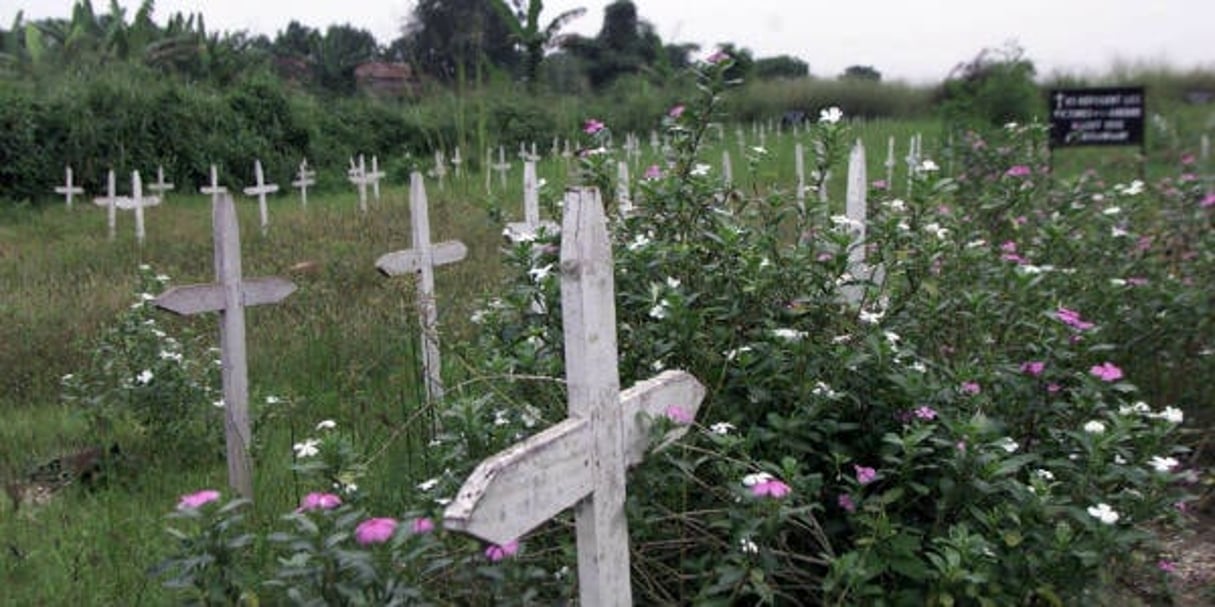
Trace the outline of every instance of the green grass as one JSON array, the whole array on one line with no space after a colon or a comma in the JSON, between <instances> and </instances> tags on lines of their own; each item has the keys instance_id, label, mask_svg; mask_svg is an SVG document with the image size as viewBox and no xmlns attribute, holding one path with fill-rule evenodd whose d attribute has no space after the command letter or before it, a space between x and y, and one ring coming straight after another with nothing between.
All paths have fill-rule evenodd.
<instances>
[{"instance_id":1,"label":"green grass","mask_svg":"<svg viewBox=\"0 0 1215 607\"><path fill-rule=\"evenodd\" d=\"M164 206L147 211L147 244L135 245L130 214L120 214L117 241L106 239L105 212L89 205L68 211L62 205L6 210L0 220L0 316L0 407L6 418L0 429L0 479L73 448L118 436L134 441L131 456L137 464L94 492L73 486L44 508L14 513L6 501L0 512L0 604L140 605L172 603L168 595L144 572L168 551L163 516L183 492L227 485L222 461L185 468L117 429L90 427L85 417L59 403L59 378L84 366L102 329L132 303L139 263L147 263L179 284L211 281L213 276L209 202L202 197L173 195ZM266 525L295 505L302 487L289 470L291 444L310 433L318 420L333 417L364 453L378 453L361 485L374 506L391 512L400 494L439 470L427 457L431 413L423 408L419 378L414 286L410 278L383 278L373 266L380 254L410 246L407 189L393 185L364 217L352 191L315 194L305 210L293 194L272 199L270 234L259 236L255 202L238 200L245 276L288 275L300 289L281 304L248 310L251 403L264 415L256 430L256 522ZM437 292L448 370L454 380L461 379L457 345L476 328L466 321L482 296L493 293L499 277L500 225L491 218L500 211L508 221L521 218L520 172L517 163L505 191L486 194L483 176L475 174L439 187L428 185L433 240L460 239L470 248L467 260L437 270ZM869 180L885 178L886 138L896 136L895 194L906 180L905 148L910 135L923 133L926 157L936 157L941 129L934 121L856 122L853 133L867 145ZM793 137L767 136L770 159L753 179L756 188L793 187ZM1061 175L1075 174L1090 163L1109 163L1110 150L1069 151ZM714 143L704 156L719 170L722 145L732 153L736 180L746 172L730 125L724 143ZM546 161L539 167L550 197L556 197L568 179L564 161ZM214 339L217 329L215 315L180 320L163 314L168 327L185 327ZM1148 175L1176 173L1175 146L1153 150ZM1176 113L1189 141L1194 141L1209 111ZM836 170L831 183L831 203L842 210L844 170ZM288 397L293 407L266 414L266 395ZM643 157L633 169L635 177L655 160L643 133ZM311 265L305 272L290 269L304 261ZM1127 168L1115 163L1113 180ZM748 145L756 144L747 124Z\"/></svg>"}]
</instances>

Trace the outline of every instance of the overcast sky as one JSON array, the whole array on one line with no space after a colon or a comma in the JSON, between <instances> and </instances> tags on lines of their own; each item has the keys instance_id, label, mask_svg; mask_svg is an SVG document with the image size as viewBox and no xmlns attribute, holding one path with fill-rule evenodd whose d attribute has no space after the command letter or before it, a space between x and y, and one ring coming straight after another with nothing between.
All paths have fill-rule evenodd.
<instances>
[{"instance_id":1,"label":"overcast sky","mask_svg":"<svg viewBox=\"0 0 1215 607\"><path fill-rule=\"evenodd\" d=\"M940 80L959 62L971 58L983 47L998 47L1011 40L1019 42L1043 75L1058 70L1073 72L1105 72L1115 61L1165 63L1182 68L1215 67L1215 0L1021 0L1014 2L987 0L634 0L641 17L652 23L665 42L695 42L706 48L725 41L750 49L758 57L789 53L808 62L814 75L834 76L851 64L873 65L888 78L900 78L919 82ZM370 30L383 45L398 35L415 2L407 0L341 2L336 0L158 0L155 17L161 24L171 12L203 11L209 29L242 29L272 35L293 19L317 28L341 22ZM72 4L71 0L0 0L0 17L6 29L18 10L25 10L27 18L67 17ZM549 18L568 8L585 7L589 11L568 30L589 35L599 31L606 0L546 0L544 17ZM109 0L93 0L97 11L107 10ZM120 0L133 11L137 0Z\"/></svg>"}]
</instances>

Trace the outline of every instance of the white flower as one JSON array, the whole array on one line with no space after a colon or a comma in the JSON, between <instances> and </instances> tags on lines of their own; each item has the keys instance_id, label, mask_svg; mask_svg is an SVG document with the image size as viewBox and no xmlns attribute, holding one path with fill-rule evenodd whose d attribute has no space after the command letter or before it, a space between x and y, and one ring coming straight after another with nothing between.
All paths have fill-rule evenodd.
<instances>
[{"instance_id":1,"label":"white flower","mask_svg":"<svg viewBox=\"0 0 1215 607\"><path fill-rule=\"evenodd\" d=\"M921 361L915 361L910 367L911 370L921 373L926 373L927 369L926 365Z\"/></svg>"},{"instance_id":2,"label":"white flower","mask_svg":"<svg viewBox=\"0 0 1215 607\"><path fill-rule=\"evenodd\" d=\"M1009 453L1015 453L1019 448L1019 444L1014 440L1009 437L1005 437L998 441L996 445Z\"/></svg>"},{"instance_id":3,"label":"white flower","mask_svg":"<svg viewBox=\"0 0 1215 607\"><path fill-rule=\"evenodd\" d=\"M1120 515L1107 504L1100 503L1095 506L1091 506L1087 508L1087 512L1092 516L1104 524L1111 525L1119 521Z\"/></svg>"},{"instance_id":4,"label":"white flower","mask_svg":"<svg viewBox=\"0 0 1215 607\"><path fill-rule=\"evenodd\" d=\"M829 385L821 381L817 381L814 388L812 390L812 395L823 396L830 399L833 399L839 396L838 392L834 391Z\"/></svg>"},{"instance_id":5,"label":"white flower","mask_svg":"<svg viewBox=\"0 0 1215 607\"><path fill-rule=\"evenodd\" d=\"M1119 226L1113 226L1111 229L1111 237L1115 237L1113 238L1128 236L1128 231Z\"/></svg>"},{"instance_id":6,"label":"white flower","mask_svg":"<svg viewBox=\"0 0 1215 607\"><path fill-rule=\"evenodd\" d=\"M448 498L437 497L433 500L436 504L444 507L451 503L452 499Z\"/></svg>"},{"instance_id":7,"label":"white flower","mask_svg":"<svg viewBox=\"0 0 1215 607\"><path fill-rule=\"evenodd\" d=\"M727 435L737 428L734 425L728 422L719 422L712 424L709 428L710 432L719 435Z\"/></svg>"},{"instance_id":8,"label":"white flower","mask_svg":"<svg viewBox=\"0 0 1215 607\"><path fill-rule=\"evenodd\" d=\"M906 203L901 199L897 199L897 198L884 203L883 204L892 210L901 212L906 210Z\"/></svg>"},{"instance_id":9,"label":"white flower","mask_svg":"<svg viewBox=\"0 0 1215 607\"><path fill-rule=\"evenodd\" d=\"M529 243L535 241L537 237L536 233L532 230L530 230L523 226L515 225L510 225L503 229L503 236L515 243Z\"/></svg>"},{"instance_id":10,"label":"white flower","mask_svg":"<svg viewBox=\"0 0 1215 607\"><path fill-rule=\"evenodd\" d=\"M696 163L693 167L689 172L691 176L703 176L707 175L711 167L707 164L700 163Z\"/></svg>"},{"instance_id":11,"label":"white flower","mask_svg":"<svg viewBox=\"0 0 1215 607\"><path fill-rule=\"evenodd\" d=\"M651 239L645 234L638 234L634 239L634 240L627 245L627 249L631 251L641 248L651 243Z\"/></svg>"},{"instance_id":12,"label":"white flower","mask_svg":"<svg viewBox=\"0 0 1215 607\"><path fill-rule=\"evenodd\" d=\"M182 362L183 358L182 354L177 352L165 351L159 351L159 358L162 360L171 360L177 362Z\"/></svg>"},{"instance_id":13,"label":"white flower","mask_svg":"<svg viewBox=\"0 0 1215 607\"><path fill-rule=\"evenodd\" d=\"M1114 206L1116 207L1110 207L1103 210L1102 213L1105 215L1118 215L1121 211L1120 207Z\"/></svg>"},{"instance_id":14,"label":"white flower","mask_svg":"<svg viewBox=\"0 0 1215 607\"><path fill-rule=\"evenodd\" d=\"M139 299L144 302L151 301L155 299L153 295L145 292L139 294Z\"/></svg>"},{"instance_id":15,"label":"white flower","mask_svg":"<svg viewBox=\"0 0 1215 607\"><path fill-rule=\"evenodd\" d=\"M1118 278L1113 278L1109 281L1112 286L1119 287L1125 286L1128 282L1124 279Z\"/></svg>"},{"instance_id":16,"label":"white flower","mask_svg":"<svg viewBox=\"0 0 1215 607\"><path fill-rule=\"evenodd\" d=\"M477 309L470 317L470 321L474 324L481 324L484 322L487 315L487 311L483 309Z\"/></svg>"},{"instance_id":17,"label":"white flower","mask_svg":"<svg viewBox=\"0 0 1215 607\"><path fill-rule=\"evenodd\" d=\"M652 307L649 312L650 317L660 320L667 318L669 315L669 301L664 298Z\"/></svg>"},{"instance_id":18,"label":"white flower","mask_svg":"<svg viewBox=\"0 0 1215 607\"><path fill-rule=\"evenodd\" d=\"M331 419L323 420L316 425L316 430L321 431L319 430L334 429L336 426L336 422Z\"/></svg>"},{"instance_id":19,"label":"white flower","mask_svg":"<svg viewBox=\"0 0 1215 607\"><path fill-rule=\"evenodd\" d=\"M1149 463L1157 472L1168 472L1179 465L1179 461L1172 457L1153 456L1149 462Z\"/></svg>"},{"instance_id":20,"label":"white flower","mask_svg":"<svg viewBox=\"0 0 1215 607\"><path fill-rule=\"evenodd\" d=\"M981 239L969 242L965 246L965 248L970 249L984 247L988 244L986 240Z\"/></svg>"},{"instance_id":21,"label":"white flower","mask_svg":"<svg viewBox=\"0 0 1215 607\"><path fill-rule=\"evenodd\" d=\"M277 396L275 395L268 395L265 399L266 404L270 405L274 405L279 404L283 401Z\"/></svg>"},{"instance_id":22,"label":"white flower","mask_svg":"<svg viewBox=\"0 0 1215 607\"><path fill-rule=\"evenodd\" d=\"M820 111L819 122L821 124L837 124L843 117L843 111L838 107L832 106Z\"/></svg>"},{"instance_id":23,"label":"white flower","mask_svg":"<svg viewBox=\"0 0 1215 607\"><path fill-rule=\"evenodd\" d=\"M740 545L740 550L744 553L750 554L754 554L758 553L758 547L756 543L752 540L748 538L742 538L739 543Z\"/></svg>"},{"instance_id":24,"label":"white flower","mask_svg":"<svg viewBox=\"0 0 1215 607\"><path fill-rule=\"evenodd\" d=\"M839 227L855 230L859 230L862 226L861 222L853 219L845 215L834 215L830 217L830 221Z\"/></svg>"},{"instance_id":25,"label":"white flower","mask_svg":"<svg viewBox=\"0 0 1215 607\"><path fill-rule=\"evenodd\" d=\"M902 338L896 333L892 331L883 331L884 337L890 346L895 347Z\"/></svg>"},{"instance_id":26,"label":"white flower","mask_svg":"<svg viewBox=\"0 0 1215 607\"><path fill-rule=\"evenodd\" d=\"M1103 422L1096 420L1090 420L1084 424L1083 429L1086 432L1092 434L1102 434L1106 431L1106 427Z\"/></svg>"},{"instance_id":27,"label":"white flower","mask_svg":"<svg viewBox=\"0 0 1215 607\"><path fill-rule=\"evenodd\" d=\"M665 364L662 359L657 359L652 362L650 366L652 370L656 372L661 371L665 368Z\"/></svg>"},{"instance_id":28,"label":"white flower","mask_svg":"<svg viewBox=\"0 0 1215 607\"><path fill-rule=\"evenodd\" d=\"M1138 401L1130 405L1123 405L1119 407L1119 414L1124 416L1133 414L1146 415L1151 414L1151 409L1144 401Z\"/></svg>"},{"instance_id":29,"label":"white flower","mask_svg":"<svg viewBox=\"0 0 1215 607\"><path fill-rule=\"evenodd\" d=\"M434 488L438 484L440 479L436 477L420 483L416 486L418 490L423 492L427 492Z\"/></svg>"},{"instance_id":30,"label":"white flower","mask_svg":"<svg viewBox=\"0 0 1215 607\"><path fill-rule=\"evenodd\" d=\"M358 489L358 485L352 482L344 483L336 484L334 485L344 493L349 495L355 493Z\"/></svg>"},{"instance_id":31,"label":"white flower","mask_svg":"<svg viewBox=\"0 0 1215 607\"><path fill-rule=\"evenodd\" d=\"M138 266L140 271L151 271L151 266L148 264L141 264Z\"/></svg>"},{"instance_id":32,"label":"white flower","mask_svg":"<svg viewBox=\"0 0 1215 607\"><path fill-rule=\"evenodd\" d=\"M772 480L773 477L769 474L765 472L759 472L745 475L742 480L743 485L749 487Z\"/></svg>"},{"instance_id":33,"label":"white flower","mask_svg":"<svg viewBox=\"0 0 1215 607\"><path fill-rule=\"evenodd\" d=\"M753 349L749 346L743 346L723 353L727 360L727 361L731 361L735 359L739 354L752 351Z\"/></svg>"},{"instance_id":34,"label":"white flower","mask_svg":"<svg viewBox=\"0 0 1215 607\"><path fill-rule=\"evenodd\" d=\"M1163 419L1171 423L1178 424L1183 423L1184 415L1183 411L1176 407L1168 406L1160 413L1152 416Z\"/></svg>"},{"instance_id":35,"label":"white flower","mask_svg":"<svg viewBox=\"0 0 1215 607\"><path fill-rule=\"evenodd\" d=\"M223 398L216 400L212 401L212 405L217 408L224 408L226 403L225 402Z\"/></svg>"},{"instance_id":36,"label":"white flower","mask_svg":"<svg viewBox=\"0 0 1215 607\"><path fill-rule=\"evenodd\" d=\"M1043 469L1037 469L1034 474L1039 478L1045 481L1051 481L1055 480L1055 476L1049 470Z\"/></svg>"},{"instance_id":37,"label":"white flower","mask_svg":"<svg viewBox=\"0 0 1215 607\"><path fill-rule=\"evenodd\" d=\"M1009 122L1004 125L1004 129L1009 130L1016 130L1019 126L1017 122Z\"/></svg>"},{"instance_id":38,"label":"white flower","mask_svg":"<svg viewBox=\"0 0 1215 607\"><path fill-rule=\"evenodd\" d=\"M537 283L541 282L549 276L552 272L554 264L549 264L540 268L533 268L528 271L529 276L531 276L532 280Z\"/></svg>"},{"instance_id":39,"label":"white flower","mask_svg":"<svg viewBox=\"0 0 1215 607\"><path fill-rule=\"evenodd\" d=\"M758 146L754 146L750 148L752 152L758 155L764 155L768 154L768 150L766 148Z\"/></svg>"},{"instance_id":40,"label":"white flower","mask_svg":"<svg viewBox=\"0 0 1215 607\"><path fill-rule=\"evenodd\" d=\"M949 230L940 226L939 223L933 222L924 226L924 231L935 235L938 239L943 240L947 238L949 234Z\"/></svg>"},{"instance_id":41,"label":"white flower","mask_svg":"<svg viewBox=\"0 0 1215 607\"><path fill-rule=\"evenodd\" d=\"M806 332L787 328L779 328L772 331L773 336L788 341L799 341L808 335Z\"/></svg>"},{"instance_id":42,"label":"white flower","mask_svg":"<svg viewBox=\"0 0 1215 607\"><path fill-rule=\"evenodd\" d=\"M1115 454L1114 463L1118 465L1123 465L1127 464L1126 459L1120 454ZM1072 459L1076 459L1073 456Z\"/></svg>"},{"instance_id":43,"label":"white flower","mask_svg":"<svg viewBox=\"0 0 1215 607\"><path fill-rule=\"evenodd\" d=\"M155 276L155 278L158 282L167 283L170 279L171 278L167 275L163 274L159 274Z\"/></svg>"},{"instance_id":44,"label":"white flower","mask_svg":"<svg viewBox=\"0 0 1215 607\"><path fill-rule=\"evenodd\" d=\"M876 325L884 317L885 311L869 311L861 309L858 320L863 324L871 324Z\"/></svg>"},{"instance_id":45,"label":"white flower","mask_svg":"<svg viewBox=\"0 0 1215 607\"><path fill-rule=\"evenodd\" d=\"M493 425L498 426L503 426L509 424L509 418L507 412L504 410L496 410L494 413Z\"/></svg>"},{"instance_id":46,"label":"white flower","mask_svg":"<svg viewBox=\"0 0 1215 607\"><path fill-rule=\"evenodd\" d=\"M924 159L918 167L918 171L923 172L934 172L939 170L939 166L931 159Z\"/></svg>"},{"instance_id":47,"label":"white flower","mask_svg":"<svg viewBox=\"0 0 1215 607\"><path fill-rule=\"evenodd\" d=\"M136 377L136 382L142 385L146 385L153 379L154 375L152 371L145 369L139 373Z\"/></svg>"},{"instance_id":48,"label":"white flower","mask_svg":"<svg viewBox=\"0 0 1215 607\"><path fill-rule=\"evenodd\" d=\"M310 438L298 443L294 444L293 447L297 458L305 458L315 456L319 454L319 448L320 440Z\"/></svg>"},{"instance_id":49,"label":"white flower","mask_svg":"<svg viewBox=\"0 0 1215 607\"><path fill-rule=\"evenodd\" d=\"M680 288L681 282L679 279L671 277L666 278L666 283L668 287L674 290Z\"/></svg>"}]
</instances>

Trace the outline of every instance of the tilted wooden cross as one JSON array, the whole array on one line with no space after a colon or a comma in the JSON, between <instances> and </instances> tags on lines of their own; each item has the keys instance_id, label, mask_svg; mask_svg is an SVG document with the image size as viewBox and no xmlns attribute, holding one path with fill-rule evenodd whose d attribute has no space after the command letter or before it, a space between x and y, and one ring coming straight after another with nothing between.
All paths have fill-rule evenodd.
<instances>
[{"instance_id":1,"label":"tilted wooden cross","mask_svg":"<svg viewBox=\"0 0 1215 607\"><path fill-rule=\"evenodd\" d=\"M108 235L109 240L113 240L116 236L116 212L118 199L116 193L116 178L115 173L112 169L107 172L107 187L106 196L94 198L94 204L107 207L107 213Z\"/></svg>"},{"instance_id":2,"label":"tilted wooden cross","mask_svg":"<svg viewBox=\"0 0 1215 607\"><path fill-rule=\"evenodd\" d=\"M252 463L249 454L252 439L248 413L248 387L244 309L248 306L277 303L295 291L297 286L289 280L278 277L243 279L242 273L238 222L232 197L222 193L213 206L215 283L173 287L155 298L152 303L158 307L180 315L190 315L218 311L220 315L220 337L222 382L229 485L245 498L253 499Z\"/></svg>"},{"instance_id":3,"label":"tilted wooden cross","mask_svg":"<svg viewBox=\"0 0 1215 607\"><path fill-rule=\"evenodd\" d=\"M301 205L306 208L307 202L307 188L315 184L316 171L309 169L306 158L301 161L298 169L296 180L292 181L291 185L299 189L301 197Z\"/></svg>"},{"instance_id":4,"label":"tilted wooden cross","mask_svg":"<svg viewBox=\"0 0 1215 607\"><path fill-rule=\"evenodd\" d=\"M631 605L627 520L624 512L626 467L641 462L650 446L650 425L673 405L694 417L706 392L695 378L683 371L669 371L621 392L618 373L613 266L605 216L597 190L583 188L567 191L562 229L561 278L564 341L569 418L479 463L444 513L444 526L500 545L512 541L570 507L575 508L578 573L581 605L591 607ZM686 433L686 426L676 426L658 445L663 447Z\"/></svg>"},{"instance_id":5,"label":"tilted wooden cross","mask_svg":"<svg viewBox=\"0 0 1215 607\"><path fill-rule=\"evenodd\" d=\"M65 196L66 207L70 210L73 206L73 196L77 194L84 194L84 188L74 185L73 180L73 172L71 166L65 166L65 185L55 187L54 192Z\"/></svg>"},{"instance_id":6,"label":"tilted wooden cross","mask_svg":"<svg viewBox=\"0 0 1215 607\"><path fill-rule=\"evenodd\" d=\"M165 201L166 197L165 193L174 189L176 184L165 182L163 167L162 165L158 165L157 170L157 181L147 185L147 189L155 193L155 195L163 201Z\"/></svg>"},{"instance_id":7,"label":"tilted wooden cross","mask_svg":"<svg viewBox=\"0 0 1215 607\"><path fill-rule=\"evenodd\" d=\"M252 196L257 196L259 204L260 227L263 235L267 233L269 224L268 217L268 208L266 200L266 194L278 192L279 188L277 184L269 184L265 182L263 170L260 160L255 160L255 186L244 188L243 192L247 195Z\"/></svg>"},{"instance_id":8,"label":"tilted wooden cross","mask_svg":"<svg viewBox=\"0 0 1215 607\"><path fill-rule=\"evenodd\" d=\"M411 174L410 204L411 218L412 248L385 254L376 261L376 267L386 276L397 276L411 273L417 275L417 295L423 347L423 367L428 398L432 403L443 399L443 390L434 288L434 267L460 261L467 256L467 248L460 241L448 241L431 244L427 199L422 174L416 171Z\"/></svg>"},{"instance_id":9,"label":"tilted wooden cross","mask_svg":"<svg viewBox=\"0 0 1215 607\"><path fill-rule=\"evenodd\" d=\"M503 234L512 241L517 242L534 240L541 228L552 234L558 230L557 223L550 221L544 221L540 220L538 184L535 161L525 161L524 166L523 184L524 196L524 222L509 222Z\"/></svg>"}]
</instances>

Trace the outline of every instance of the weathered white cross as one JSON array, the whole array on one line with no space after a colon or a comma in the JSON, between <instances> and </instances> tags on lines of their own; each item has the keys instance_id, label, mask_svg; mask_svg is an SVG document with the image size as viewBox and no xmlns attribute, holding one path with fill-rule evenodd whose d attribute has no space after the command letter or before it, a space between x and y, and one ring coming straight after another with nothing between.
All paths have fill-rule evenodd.
<instances>
[{"instance_id":1,"label":"weathered white cross","mask_svg":"<svg viewBox=\"0 0 1215 607\"><path fill-rule=\"evenodd\" d=\"M630 179L628 165L626 161L618 161L617 188L617 210L620 216L624 217L632 213L633 207L630 191Z\"/></svg>"},{"instance_id":2,"label":"weathered white cross","mask_svg":"<svg viewBox=\"0 0 1215 607\"><path fill-rule=\"evenodd\" d=\"M911 195L914 177L919 167L921 160L921 141L920 136L918 133L910 137L908 147L908 153L905 159L906 164L908 168L907 183L907 196Z\"/></svg>"},{"instance_id":3,"label":"weathered white cross","mask_svg":"<svg viewBox=\"0 0 1215 607\"><path fill-rule=\"evenodd\" d=\"M69 210L73 207L73 196L77 194L84 194L84 188L74 185L73 180L73 172L70 166L65 166L65 185L55 187L54 192L65 196L66 205Z\"/></svg>"},{"instance_id":4,"label":"weathered white cross","mask_svg":"<svg viewBox=\"0 0 1215 607\"><path fill-rule=\"evenodd\" d=\"M373 188L373 197L377 202L381 199L380 192L380 181L384 178L386 174L378 168L378 156L373 155L372 162L372 169L366 176ZM360 158L360 163L362 163L362 158Z\"/></svg>"},{"instance_id":5,"label":"weathered white cross","mask_svg":"<svg viewBox=\"0 0 1215 607\"><path fill-rule=\"evenodd\" d=\"M461 175L461 165L463 164L463 160L461 156L460 148L457 146L450 161L454 168L455 177L459 178Z\"/></svg>"},{"instance_id":6,"label":"weathered white cross","mask_svg":"<svg viewBox=\"0 0 1215 607\"><path fill-rule=\"evenodd\" d=\"M506 161L503 147L499 145L498 152L498 162L491 167L499 173L499 180L502 187L505 188L507 183L506 175L510 168L510 163Z\"/></svg>"},{"instance_id":7,"label":"weathered white cross","mask_svg":"<svg viewBox=\"0 0 1215 607\"><path fill-rule=\"evenodd\" d=\"M730 155L728 150L723 149L722 164L722 177L724 184L728 187L732 186L733 182L732 171L732 164Z\"/></svg>"},{"instance_id":8,"label":"weathered white cross","mask_svg":"<svg viewBox=\"0 0 1215 607\"><path fill-rule=\"evenodd\" d=\"M868 280L868 270L865 264L866 250L867 192L865 154L863 145L859 139L850 153L846 191L845 212L853 237L848 254L848 271L855 280ZM843 291L846 301L853 304L860 303L864 293L864 284L852 283L843 285Z\"/></svg>"},{"instance_id":9,"label":"weathered white cross","mask_svg":"<svg viewBox=\"0 0 1215 607\"><path fill-rule=\"evenodd\" d=\"M358 165L354 166L352 160L352 166L348 172L348 180L358 188L360 211L366 214L367 210L367 186L370 182L370 178L366 171L366 167L364 157L360 154Z\"/></svg>"},{"instance_id":10,"label":"weathered white cross","mask_svg":"<svg viewBox=\"0 0 1215 607\"><path fill-rule=\"evenodd\" d=\"M896 166L895 153L895 138L893 135L888 137L887 146L887 155L884 163L886 179L886 188L888 192L893 192L893 183L894 167Z\"/></svg>"},{"instance_id":11,"label":"weathered white cross","mask_svg":"<svg viewBox=\"0 0 1215 607\"><path fill-rule=\"evenodd\" d=\"M444 526L500 545L512 541L572 506L575 510L580 604L585 607L626 606L632 603L629 569L628 529L624 506L626 491L625 468L641 462L650 446L650 425L675 405L694 418L706 389L686 371L668 371L622 392L619 384L612 256L603 208L597 190L584 188L567 191L562 231L566 238L561 247L561 283L566 376L569 418L479 463L444 513ZM683 435L688 427L678 425L659 443L661 448Z\"/></svg>"},{"instance_id":12,"label":"weathered white cross","mask_svg":"<svg viewBox=\"0 0 1215 607\"><path fill-rule=\"evenodd\" d=\"M422 174L416 171L411 174L410 197L412 248L385 254L376 261L376 267L386 276L396 276L413 272L417 277L417 300L423 347L423 365L428 397L432 403L443 399L443 390L434 288L434 267L461 261L468 254L465 245L458 241L448 241L431 244L427 199Z\"/></svg>"},{"instance_id":13,"label":"weathered white cross","mask_svg":"<svg viewBox=\"0 0 1215 607\"><path fill-rule=\"evenodd\" d=\"M218 184L217 171L216 166L212 164L209 171L210 179L210 184L199 189L201 193L211 195L213 205L217 204L220 196L227 193L227 188Z\"/></svg>"},{"instance_id":14,"label":"weathered white cross","mask_svg":"<svg viewBox=\"0 0 1215 607\"><path fill-rule=\"evenodd\" d=\"M806 186L804 162L804 145L800 142L795 143L795 172L797 181L795 197L800 210L804 213L805 209L805 200Z\"/></svg>"},{"instance_id":15,"label":"weathered white cross","mask_svg":"<svg viewBox=\"0 0 1215 607\"><path fill-rule=\"evenodd\" d=\"M306 207L307 203L307 188L315 184L316 171L308 169L307 161L305 157L301 162L298 169L296 179L290 184L300 190L302 207Z\"/></svg>"},{"instance_id":16,"label":"weathered white cross","mask_svg":"<svg viewBox=\"0 0 1215 607\"><path fill-rule=\"evenodd\" d=\"M107 172L107 189L105 197L94 198L94 204L107 207L108 238L113 241L116 236L116 211L118 199L116 193L116 178L115 173L112 169Z\"/></svg>"},{"instance_id":17,"label":"weathered white cross","mask_svg":"<svg viewBox=\"0 0 1215 607\"><path fill-rule=\"evenodd\" d=\"M545 229L548 233L555 233L559 228L553 221L541 221L539 210L539 191L535 162L527 160L524 164L523 186L524 196L524 221L509 223L505 231L505 235L514 242L533 240L541 228Z\"/></svg>"},{"instance_id":18,"label":"weathered white cross","mask_svg":"<svg viewBox=\"0 0 1215 607\"><path fill-rule=\"evenodd\" d=\"M137 242L141 245L144 243L146 236L144 216L144 208L160 204L160 198L152 196L146 197L143 194L142 180L138 171L132 171L132 197L118 197L115 203L118 208L126 210L133 210L135 218L135 229Z\"/></svg>"},{"instance_id":19,"label":"weathered white cross","mask_svg":"<svg viewBox=\"0 0 1215 607\"><path fill-rule=\"evenodd\" d=\"M149 184L146 188L155 193L155 195L163 201L166 200L165 192L175 189L175 184L166 182L165 183L163 167L162 165L158 165L157 170L157 178L156 182Z\"/></svg>"},{"instance_id":20,"label":"weathered white cross","mask_svg":"<svg viewBox=\"0 0 1215 607\"><path fill-rule=\"evenodd\" d=\"M263 170L260 160L255 160L255 186L244 188L243 192L247 195L252 196L257 196L259 204L260 227L263 235L267 233L269 223L268 218L268 208L266 200L266 194L278 192L279 188L278 184L271 184L265 183Z\"/></svg>"},{"instance_id":21,"label":"weathered white cross","mask_svg":"<svg viewBox=\"0 0 1215 607\"><path fill-rule=\"evenodd\" d=\"M218 311L220 315L221 367L229 485L245 498L253 499L252 464L249 453L252 438L248 414L248 387L244 309L248 306L277 303L295 291L296 285L289 280L278 277L243 279L242 274L238 223L232 196L220 193L213 206L215 283L173 287L155 298L152 303L158 307L183 316Z\"/></svg>"},{"instance_id":22,"label":"weathered white cross","mask_svg":"<svg viewBox=\"0 0 1215 607\"><path fill-rule=\"evenodd\" d=\"M441 190L444 185L444 178L447 174L446 163L443 153L441 150L436 149L434 153L434 166L430 173L437 181Z\"/></svg>"}]
</instances>

